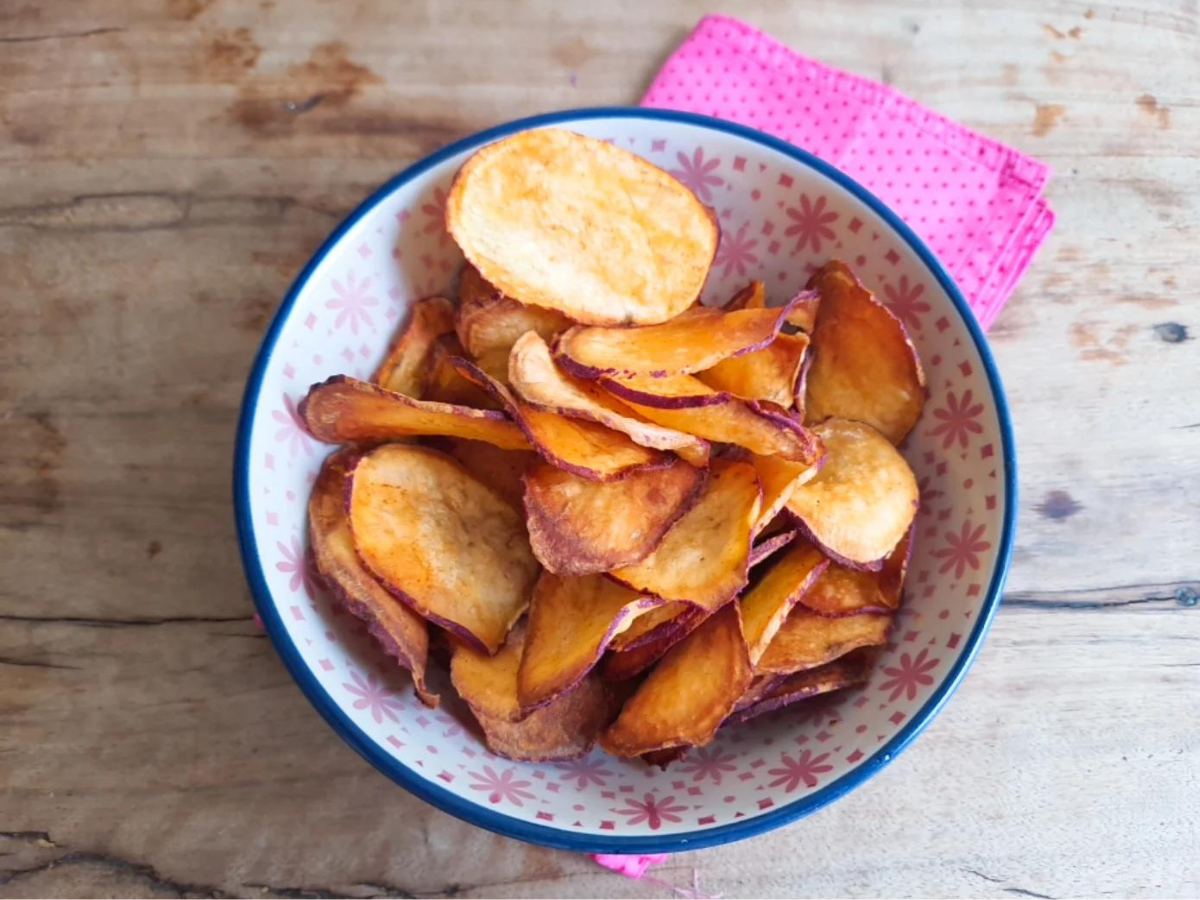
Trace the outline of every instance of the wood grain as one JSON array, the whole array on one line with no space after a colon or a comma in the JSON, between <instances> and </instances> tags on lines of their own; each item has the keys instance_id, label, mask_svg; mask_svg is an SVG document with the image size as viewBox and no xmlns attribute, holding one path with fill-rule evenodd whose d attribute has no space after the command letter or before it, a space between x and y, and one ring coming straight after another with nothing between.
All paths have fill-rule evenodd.
<instances>
[{"instance_id":1,"label":"wood grain","mask_svg":"<svg viewBox=\"0 0 1200 900\"><path fill-rule=\"evenodd\" d=\"M233 430L244 378L264 327L292 277L334 224L382 179L454 137L517 116L568 106L634 102L666 55L709 6L689 0L632 3L357 3L207 0L57 0L0 5L0 653L0 898L50 895L213 896L664 896L662 887L613 877L581 857L523 846L464 825L390 786L323 725L254 627L235 545L229 498ZM729 896L1190 896L1200 891L1193 843L1200 821L1200 327L1200 159L1200 42L1197 3L984 2L755 3L725 7L808 54L892 84L938 110L1051 162L1058 226L991 335L1017 424L1023 502L1007 599L972 675L925 735L881 776L808 820L740 845L675 856L660 877Z\"/></svg>"}]
</instances>

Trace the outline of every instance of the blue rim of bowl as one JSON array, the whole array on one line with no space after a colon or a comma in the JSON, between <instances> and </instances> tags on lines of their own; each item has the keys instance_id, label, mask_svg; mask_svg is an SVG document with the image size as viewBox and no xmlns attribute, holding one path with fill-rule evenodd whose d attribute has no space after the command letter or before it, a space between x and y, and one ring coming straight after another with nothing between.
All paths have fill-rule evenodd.
<instances>
[{"instance_id":1,"label":"blue rim of bowl","mask_svg":"<svg viewBox=\"0 0 1200 900\"><path fill-rule=\"evenodd\" d=\"M550 847L577 852L618 853L658 853L700 849L756 836L815 812L871 778L920 734L955 690L978 653L999 604L1012 553L1017 501L1016 457L1013 431L1004 391L993 358L979 326L954 281L924 243L889 207L848 176L802 149L751 128L697 114L637 107L600 107L560 111L529 117L485 130L455 142L408 167L374 192L332 232L294 281L270 325L254 361L243 398L234 459L233 492L240 552L257 611L273 644L295 681L328 724L357 752L381 772L424 801L463 820L499 834ZM777 151L829 178L874 210L911 247L951 299L968 330L985 367L1000 426L1006 502L995 569L973 629L952 668L924 705L889 741L851 771L812 794L755 817L722 826L659 836L600 836L534 824L485 808L430 781L393 759L344 713L304 662L272 599L254 540L249 491L251 429L266 367L294 303L314 271L349 229L388 195L451 156L526 129L604 118L649 120L687 124L737 136Z\"/></svg>"}]
</instances>

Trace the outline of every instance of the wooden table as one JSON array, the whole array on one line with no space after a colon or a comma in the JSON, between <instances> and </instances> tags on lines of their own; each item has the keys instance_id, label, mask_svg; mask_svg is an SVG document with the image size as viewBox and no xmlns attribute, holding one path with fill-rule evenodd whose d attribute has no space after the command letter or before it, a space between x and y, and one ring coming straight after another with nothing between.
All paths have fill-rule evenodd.
<instances>
[{"instance_id":1,"label":"wooden table","mask_svg":"<svg viewBox=\"0 0 1200 900\"><path fill-rule=\"evenodd\" d=\"M243 380L265 325L294 274L332 226L383 178L456 136L513 117L561 107L634 102L659 64L709 6L700 2L358 3L208 0L6 0L0 17L0 897L86 894L148 896L666 896L662 887L613 877L584 857L528 847L464 825L392 787L321 723L254 625L235 545L230 499L231 444ZM1008 593L985 649L962 689L917 744L877 778L813 818L742 844L675 857L658 875L723 895L1193 896L1200 888L1200 321L1200 44L1196 1L1123 4L1094 0L846 3L763 1L725 7L822 60L890 82L934 108L1051 162L1058 226L991 334L1012 404L1020 450L1022 508Z\"/></svg>"}]
</instances>

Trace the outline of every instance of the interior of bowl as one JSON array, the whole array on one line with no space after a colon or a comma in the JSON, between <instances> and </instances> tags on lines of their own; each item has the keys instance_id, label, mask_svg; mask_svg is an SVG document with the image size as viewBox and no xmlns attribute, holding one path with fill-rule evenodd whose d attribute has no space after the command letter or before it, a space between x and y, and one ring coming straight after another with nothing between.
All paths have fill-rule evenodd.
<instances>
[{"instance_id":1,"label":"interior of bowl","mask_svg":"<svg viewBox=\"0 0 1200 900\"><path fill-rule=\"evenodd\" d=\"M850 180L796 149L747 129L687 114L618 109L553 114L491 130L441 151L386 184L340 227L301 274L270 328L248 386L234 470L242 551L260 613L278 650L308 697L346 740L384 772L429 801L474 823L517 837L571 849L636 852L697 847L751 835L820 807L868 777L916 735L956 684L978 648L998 598L1011 540L1014 462L1004 399L982 337L948 277L902 223ZM841 257L905 321L929 378L926 412L902 448L921 484L921 505L904 607L869 684L722 730L715 741L664 771L595 751L580 760L542 764L515 763L491 754L477 738L466 713L451 700L435 713L416 702L407 674L375 648L357 621L333 607L312 576L306 545L306 500L321 460L331 448L308 437L295 411L308 386L338 372L368 378L413 299L450 290L462 258L443 225L445 193L458 167L477 147L524 127L559 126L612 141L672 172L718 213L723 236L703 299L721 303L750 278L763 279L773 304L789 299L827 258Z\"/></svg>"}]
</instances>

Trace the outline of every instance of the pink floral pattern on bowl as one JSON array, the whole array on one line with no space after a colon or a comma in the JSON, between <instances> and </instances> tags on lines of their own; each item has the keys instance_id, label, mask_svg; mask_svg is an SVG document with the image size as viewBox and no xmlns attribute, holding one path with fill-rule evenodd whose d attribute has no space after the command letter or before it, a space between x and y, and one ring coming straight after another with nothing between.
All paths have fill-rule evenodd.
<instances>
[{"instance_id":1,"label":"pink floral pattern on bowl","mask_svg":"<svg viewBox=\"0 0 1200 900\"><path fill-rule=\"evenodd\" d=\"M720 303L752 276L765 280L772 303L785 301L827 257L839 256L906 321L928 375L927 410L903 448L922 485L922 504L904 608L870 684L859 690L793 707L732 729L665 771L601 754L554 764L514 763L492 755L464 725L466 714L452 698L434 713L417 703L407 676L378 651L357 621L334 608L312 575L305 548L305 503L325 449L300 430L294 407L309 385L338 372L367 377L413 299L450 289L461 258L442 222L446 191L457 168L474 148L513 129L498 129L437 154L382 189L339 229L301 276L267 336L247 392L239 441L237 500L243 554L260 613L283 657L314 704L358 751L420 796L484 827L569 849L637 852L702 846L756 833L817 808L876 771L930 719L970 663L998 599L1009 547L1015 479L1004 402L978 331L946 280L891 215L867 202L845 178L769 139L693 116L644 110L611 110L558 114L538 120L613 141L677 174L716 210L722 226L721 245L703 300Z\"/></svg>"}]
</instances>

